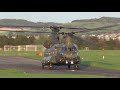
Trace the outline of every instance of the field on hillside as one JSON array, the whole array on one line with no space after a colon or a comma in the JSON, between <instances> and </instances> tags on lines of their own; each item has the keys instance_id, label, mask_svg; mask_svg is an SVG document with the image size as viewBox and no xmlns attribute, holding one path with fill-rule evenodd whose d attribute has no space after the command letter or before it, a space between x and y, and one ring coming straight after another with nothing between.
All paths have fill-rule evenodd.
<instances>
[{"instance_id":1,"label":"field on hillside","mask_svg":"<svg viewBox=\"0 0 120 90\"><path fill-rule=\"evenodd\" d=\"M83 58L81 62L83 62L80 64L90 66L103 68L108 69L120 70L120 50L103 50L105 51L99 50L94 50L86 51L80 50L80 53L79 54L81 58ZM18 52L17 51L11 52L13 51L9 52L11 51L7 52L2 52L1 50L0 55L1 56L16 56L28 58L39 60L40 60L44 57L42 56L43 57L36 55L40 52L31 52L33 51L29 52L22 51ZM104 60L103 58L104 55Z\"/></svg>"}]
</instances>

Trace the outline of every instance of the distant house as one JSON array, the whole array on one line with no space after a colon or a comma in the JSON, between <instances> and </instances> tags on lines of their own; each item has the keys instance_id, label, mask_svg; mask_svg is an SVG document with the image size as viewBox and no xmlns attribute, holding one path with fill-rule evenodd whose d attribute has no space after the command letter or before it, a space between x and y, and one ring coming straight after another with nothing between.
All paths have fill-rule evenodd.
<instances>
[{"instance_id":1,"label":"distant house","mask_svg":"<svg viewBox=\"0 0 120 90\"><path fill-rule=\"evenodd\" d=\"M4 27L0 28L0 30L5 31L10 31L8 30L13 31L17 31L26 30L30 30L30 28L9 28Z\"/></svg>"},{"instance_id":2,"label":"distant house","mask_svg":"<svg viewBox=\"0 0 120 90\"><path fill-rule=\"evenodd\" d=\"M110 41L110 36L109 35L105 35L104 37L106 41Z\"/></svg>"},{"instance_id":3,"label":"distant house","mask_svg":"<svg viewBox=\"0 0 120 90\"><path fill-rule=\"evenodd\" d=\"M117 35L117 39L120 43L120 34L118 37Z\"/></svg>"}]
</instances>

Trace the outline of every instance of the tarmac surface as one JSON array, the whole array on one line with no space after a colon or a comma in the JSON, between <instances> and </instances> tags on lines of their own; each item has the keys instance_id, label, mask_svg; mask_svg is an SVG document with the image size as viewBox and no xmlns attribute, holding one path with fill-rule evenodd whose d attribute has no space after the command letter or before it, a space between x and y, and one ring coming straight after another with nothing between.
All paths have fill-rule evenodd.
<instances>
[{"instance_id":1,"label":"tarmac surface","mask_svg":"<svg viewBox=\"0 0 120 90\"><path fill-rule=\"evenodd\" d=\"M39 60L25 59L27 58L18 57L4 56L0 56L0 70L11 69L22 70L27 73L44 73L45 75L45 73L49 74L47 73L62 74L82 74L97 75L102 75L107 76L120 77L120 70L110 70L98 68L85 66L80 66L80 70L72 70L72 66L70 70L66 67L68 66L54 66L54 69L53 70L49 70L47 66L46 65L45 69L42 69L41 66L41 62Z\"/></svg>"}]
</instances>

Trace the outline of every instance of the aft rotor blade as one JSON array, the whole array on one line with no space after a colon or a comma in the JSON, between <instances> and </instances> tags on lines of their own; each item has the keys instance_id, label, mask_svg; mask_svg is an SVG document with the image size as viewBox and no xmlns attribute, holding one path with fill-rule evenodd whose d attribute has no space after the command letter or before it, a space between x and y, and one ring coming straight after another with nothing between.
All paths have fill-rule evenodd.
<instances>
[{"instance_id":1,"label":"aft rotor blade","mask_svg":"<svg viewBox=\"0 0 120 90\"><path fill-rule=\"evenodd\" d=\"M87 45L87 47L100 47L95 43L86 39L83 39L74 35L72 37L77 40L77 42L83 45Z\"/></svg>"},{"instance_id":2,"label":"aft rotor blade","mask_svg":"<svg viewBox=\"0 0 120 90\"><path fill-rule=\"evenodd\" d=\"M80 30L73 33L77 33L84 32L82 33L87 32L96 31L101 30L112 27L120 25L118 24L114 24L112 25L101 27L91 29L85 28L73 27L75 28L62 27L65 29L74 29L72 30L76 29L74 30Z\"/></svg>"}]
</instances>

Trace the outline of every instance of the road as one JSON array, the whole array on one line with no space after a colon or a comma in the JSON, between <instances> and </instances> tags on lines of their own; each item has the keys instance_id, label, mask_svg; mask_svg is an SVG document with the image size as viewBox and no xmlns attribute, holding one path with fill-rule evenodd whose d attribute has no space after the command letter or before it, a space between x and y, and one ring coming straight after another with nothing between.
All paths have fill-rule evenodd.
<instances>
[{"instance_id":1,"label":"road","mask_svg":"<svg viewBox=\"0 0 120 90\"><path fill-rule=\"evenodd\" d=\"M52 73L67 74L82 74L97 75L102 75L107 76L120 77L120 70L110 70L98 68L93 67L81 66L80 65L80 70L67 70L69 69L65 66L56 66L55 65L54 70L49 70L47 66L46 66L44 70L41 68L41 62L38 60L27 59L22 57L18 57L4 56L0 56L0 68L1 70L8 69L13 69L22 70L26 72L27 73L45 73L43 74L48 73Z\"/></svg>"}]
</instances>

